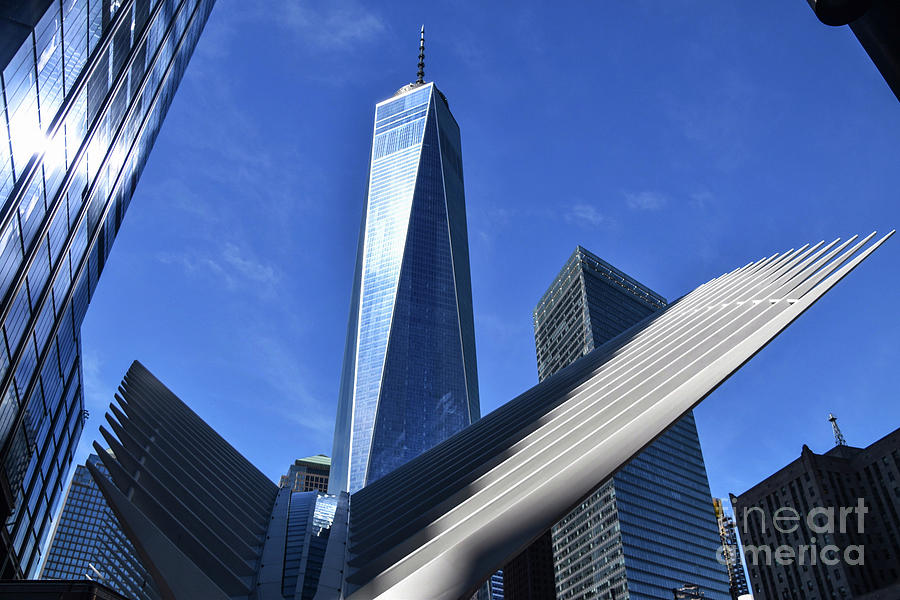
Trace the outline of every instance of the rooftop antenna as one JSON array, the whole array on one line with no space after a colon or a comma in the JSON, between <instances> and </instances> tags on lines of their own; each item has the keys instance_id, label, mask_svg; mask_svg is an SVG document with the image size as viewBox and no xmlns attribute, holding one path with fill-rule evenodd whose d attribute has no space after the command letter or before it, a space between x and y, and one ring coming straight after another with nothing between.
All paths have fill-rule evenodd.
<instances>
[{"instance_id":1,"label":"rooftop antenna","mask_svg":"<svg viewBox=\"0 0 900 600\"><path fill-rule=\"evenodd\" d=\"M421 28L420 39L418 62L417 80L416 81L417 84L424 84L424 70L425 48L425 29L423 24Z\"/></svg>"},{"instance_id":2,"label":"rooftop antenna","mask_svg":"<svg viewBox=\"0 0 900 600\"><path fill-rule=\"evenodd\" d=\"M847 446L847 443L837 423L837 417L830 412L828 420L832 425L835 441L836 446Z\"/></svg>"}]
</instances>

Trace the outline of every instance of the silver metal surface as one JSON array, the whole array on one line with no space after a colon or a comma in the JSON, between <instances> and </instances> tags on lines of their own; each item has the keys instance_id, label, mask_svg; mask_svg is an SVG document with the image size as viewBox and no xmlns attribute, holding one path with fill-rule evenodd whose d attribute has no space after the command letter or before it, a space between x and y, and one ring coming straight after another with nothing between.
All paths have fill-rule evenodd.
<instances>
[{"instance_id":1,"label":"silver metal surface","mask_svg":"<svg viewBox=\"0 0 900 600\"><path fill-rule=\"evenodd\" d=\"M526 546L746 362L886 240L893 232L871 245L873 234L860 241L823 243L763 259L712 280L418 458L351 496L346 597L353 600L376 598L427 598L453 600L465 597L497 569Z\"/></svg>"},{"instance_id":2,"label":"silver metal surface","mask_svg":"<svg viewBox=\"0 0 900 600\"><path fill-rule=\"evenodd\" d=\"M731 375L891 236L893 232L872 244L873 234L860 241L821 243L765 258L712 280L562 370L444 442L348 497L340 497L324 559L316 600L418 599L455 600L468 597L496 570L510 560ZM259 600L279 596L283 574L285 516L275 486L137 362L128 373L107 419L115 434L100 429L116 458L95 445L113 481L93 472L94 478L165 598L221 598Z\"/></svg>"}]
</instances>

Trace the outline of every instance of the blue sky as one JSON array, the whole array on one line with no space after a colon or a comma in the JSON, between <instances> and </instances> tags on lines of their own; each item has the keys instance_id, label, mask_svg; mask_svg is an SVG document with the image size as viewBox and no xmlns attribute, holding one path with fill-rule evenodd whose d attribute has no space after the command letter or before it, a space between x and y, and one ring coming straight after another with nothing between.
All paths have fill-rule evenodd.
<instances>
[{"instance_id":1,"label":"blue sky","mask_svg":"<svg viewBox=\"0 0 900 600\"><path fill-rule=\"evenodd\" d=\"M672 299L739 265L804 243L893 228L899 225L900 105L849 30L821 26L805 2L631 2L533 4L392 2L389 6L348 0L272 3L219 0L163 126L100 282L83 327L86 404L91 413L76 460L83 463L115 388L132 360L139 359L249 459L275 480L295 458L321 452L329 454L375 104L415 77L418 27L428 28L426 78L441 87L461 127L482 408L487 413L537 382L530 311L578 243ZM834 411L850 444L866 445L900 426L899 242L892 240L695 410L713 494L740 493L798 456L803 443L821 453L833 444L827 414Z\"/></svg>"}]
</instances>

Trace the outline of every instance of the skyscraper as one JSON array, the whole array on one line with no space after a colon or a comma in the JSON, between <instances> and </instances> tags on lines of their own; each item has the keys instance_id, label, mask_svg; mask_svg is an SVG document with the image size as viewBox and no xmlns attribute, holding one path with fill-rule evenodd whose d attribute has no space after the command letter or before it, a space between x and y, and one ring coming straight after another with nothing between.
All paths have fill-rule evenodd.
<instances>
[{"instance_id":1,"label":"skyscraper","mask_svg":"<svg viewBox=\"0 0 900 600\"><path fill-rule=\"evenodd\" d=\"M741 549L733 517L727 512L721 499L713 497L713 505L718 525L721 542L721 558L727 569L732 600L737 600L749 592L744 570Z\"/></svg>"},{"instance_id":2,"label":"skyscraper","mask_svg":"<svg viewBox=\"0 0 900 600\"><path fill-rule=\"evenodd\" d=\"M319 455L298 459L290 466L287 474L281 476L279 488L289 487L293 492L325 491L328 489L329 474L331 461L329 457L319 454Z\"/></svg>"},{"instance_id":3,"label":"skyscraper","mask_svg":"<svg viewBox=\"0 0 900 600\"><path fill-rule=\"evenodd\" d=\"M394 96L376 105L367 194L359 241L332 456L331 493L344 490L353 493L469 425L480 417L459 128L444 96L433 83L424 83L424 27L417 80L399 89Z\"/></svg>"},{"instance_id":4,"label":"skyscraper","mask_svg":"<svg viewBox=\"0 0 900 600\"><path fill-rule=\"evenodd\" d=\"M154 600L160 597L149 574L140 561L133 547L124 534L85 465L79 465L70 484L60 517L53 532L46 560L41 573L41 579L95 580L134 600ZM97 454L93 454L86 460L105 476L109 475Z\"/></svg>"},{"instance_id":5,"label":"skyscraper","mask_svg":"<svg viewBox=\"0 0 900 600\"><path fill-rule=\"evenodd\" d=\"M150 150L211 9L214 0L29 0L0 3L0 201L0 320L4 341L0 346L0 514L6 526L0 528L0 579L33 575L40 561L40 548L48 532L82 427L83 405L80 360L80 326Z\"/></svg>"},{"instance_id":6,"label":"skyscraper","mask_svg":"<svg viewBox=\"0 0 900 600\"><path fill-rule=\"evenodd\" d=\"M729 600L725 569L715 559L720 542L710 501L709 486L693 415L687 414L553 527L551 533L556 595L561 600L589 598L644 599L670 597L674 589L686 583L697 583L710 600ZM542 381L667 305L663 297L579 246L578 246L534 310L534 329L539 377Z\"/></svg>"}]
</instances>

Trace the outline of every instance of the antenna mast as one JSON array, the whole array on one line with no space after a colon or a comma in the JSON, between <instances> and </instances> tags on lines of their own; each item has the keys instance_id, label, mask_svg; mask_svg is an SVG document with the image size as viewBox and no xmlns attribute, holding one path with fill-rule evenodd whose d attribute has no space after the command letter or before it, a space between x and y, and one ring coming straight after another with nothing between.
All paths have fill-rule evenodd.
<instances>
[{"instance_id":1,"label":"antenna mast","mask_svg":"<svg viewBox=\"0 0 900 600\"><path fill-rule=\"evenodd\" d=\"M836 446L846 446L847 443L837 423L837 417L830 412L828 420L832 425L835 441Z\"/></svg>"},{"instance_id":2,"label":"antenna mast","mask_svg":"<svg viewBox=\"0 0 900 600\"><path fill-rule=\"evenodd\" d=\"M417 84L424 84L424 70L425 48L425 29L423 24L421 28L418 62L417 80L416 81Z\"/></svg>"}]
</instances>

